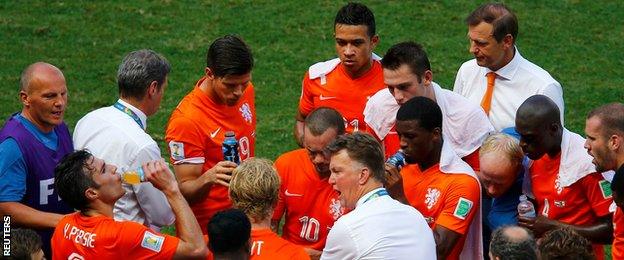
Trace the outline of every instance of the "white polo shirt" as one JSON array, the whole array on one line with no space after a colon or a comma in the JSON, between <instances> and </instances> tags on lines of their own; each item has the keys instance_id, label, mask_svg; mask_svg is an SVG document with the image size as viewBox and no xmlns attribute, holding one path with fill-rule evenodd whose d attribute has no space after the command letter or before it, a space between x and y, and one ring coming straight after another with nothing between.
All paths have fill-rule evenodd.
<instances>
[{"instance_id":1,"label":"white polo shirt","mask_svg":"<svg viewBox=\"0 0 624 260\"><path fill-rule=\"evenodd\" d=\"M112 106L108 106L92 111L79 120L75 128L73 135L74 148L77 150L82 149L88 149L94 156L104 160L108 164L117 165L117 172L139 168L143 163L161 158L160 150L157 144L143 128L128 115ZM150 183L145 182L137 185L122 184L126 192L115 204L113 211L115 220L124 220L137 222L155 229L171 224L175 221L175 217L163 193L157 189ZM121 100L117 101L134 112L140 120L143 126L146 126L146 115L140 110Z\"/></svg>"},{"instance_id":2,"label":"white polo shirt","mask_svg":"<svg viewBox=\"0 0 624 260\"><path fill-rule=\"evenodd\" d=\"M334 224L328 235L327 242L320 259L326 260L334 259L436 259L436 249L432 231L428 226L422 214L412 207L401 203L386 195L380 196L366 201L372 194L384 188L380 188L369 192L359 199L354 210L338 219Z\"/></svg>"},{"instance_id":3,"label":"white polo shirt","mask_svg":"<svg viewBox=\"0 0 624 260\"><path fill-rule=\"evenodd\" d=\"M515 118L516 112L520 105L529 97L538 94L547 96L555 102L559 108L561 115L561 121L563 125L564 108L563 91L561 85L546 71L522 57L516 46L514 57L507 65L496 71L494 71L497 75L495 82L489 118L496 130L499 131L505 128L515 126ZM479 106L487 88L487 79L486 74L493 71L485 67L481 67L477 63L475 58L462 64L457 74L453 90Z\"/></svg>"}]
</instances>

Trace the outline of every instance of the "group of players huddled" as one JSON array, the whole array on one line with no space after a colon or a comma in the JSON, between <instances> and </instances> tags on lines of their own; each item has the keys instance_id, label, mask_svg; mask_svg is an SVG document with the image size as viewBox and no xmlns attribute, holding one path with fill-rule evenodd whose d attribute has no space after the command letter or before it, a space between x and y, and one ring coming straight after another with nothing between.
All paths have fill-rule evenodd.
<instances>
[{"instance_id":1,"label":"group of players huddled","mask_svg":"<svg viewBox=\"0 0 624 260\"><path fill-rule=\"evenodd\" d=\"M520 226L537 238L550 230L566 227L591 242L597 259L604 258L603 244L612 244L613 259L624 259L623 177L624 151L624 104L615 103L596 108L586 117L586 139L564 128L563 88L549 73L522 57L516 45L518 26L516 15L503 4L489 3L481 5L466 18L472 58L460 66L452 92L435 83L430 62L422 46L414 42L395 43L382 58L373 52L379 41L372 11L361 3L350 3L339 9L334 22L335 48L339 57L312 65L305 74L293 133L300 148L283 154L273 162L254 157L256 134L255 92L251 77L254 61L251 50L239 36L228 35L215 40L208 49L205 73L171 113L165 135L170 165L164 161L157 143L145 132L148 117L156 113L166 89L170 65L164 57L150 49L127 53L117 71L119 98L115 104L89 112L77 122L72 136L63 121L68 91L62 71L43 61L28 66L21 76L20 99L24 108L10 117L0 132L0 212L11 217L12 225L35 229L42 238L43 252L53 259L148 259L152 258L255 259L477 259L487 258L491 231L510 225ZM241 164L224 159L222 147L227 132L234 132ZM518 215L519 196L527 196L535 211ZM138 175L140 183L121 182L127 171ZM175 236L161 234L161 228L175 224ZM488 253L492 259L505 259L494 250Z\"/></svg>"}]
</instances>

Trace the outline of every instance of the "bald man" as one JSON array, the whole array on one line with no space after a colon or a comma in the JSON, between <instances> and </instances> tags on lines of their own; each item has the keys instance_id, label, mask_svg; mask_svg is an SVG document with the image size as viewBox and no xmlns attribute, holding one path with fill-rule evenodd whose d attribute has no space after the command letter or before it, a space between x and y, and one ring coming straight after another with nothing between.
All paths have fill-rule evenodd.
<instances>
[{"instance_id":1,"label":"bald man","mask_svg":"<svg viewBox=\"0 0 624 260\"><path fill-rule=\"evenodd\" d=\"M74 211L61 200L53 188L54 178L54 167L65 155L73 150L73 144L67 127L63 121L64 112L67 104L67 88L63 73L56 67L50 64L42 62L37 62L27 67L21 75L19 96L23 106L22 111L10 116L0 132L0 187L0 215L10 215L12 227L25 227L35 229L42 237L44 254L50 258L50 239L54 228L64 213Z\"/></svg>"},{"instance_id":2,"label":"bald man","mask_svg":"<svg viewBox=\"0 0 624 260\"><path fill-rule=\"evenodd\" d=\"M520 145L523 151L533 162L529 169L533 193L537 202L536 209L537 217L531 219L519 217L519 225L532 230L539 238L544 232L560 227L569 227L595 244L594 251L599 258L604 255L602 244L607 244L611 242L613 229L611 224L612 214L609 210L612 200L610 185L596 169L592 162L592 158L583 147L585 142L584 138L563 128L560 118L558 106L548 97L541 95L535 95L527 99L519 108L516 115L516 129L520 136Z\"/></svg>"}]
</instances>

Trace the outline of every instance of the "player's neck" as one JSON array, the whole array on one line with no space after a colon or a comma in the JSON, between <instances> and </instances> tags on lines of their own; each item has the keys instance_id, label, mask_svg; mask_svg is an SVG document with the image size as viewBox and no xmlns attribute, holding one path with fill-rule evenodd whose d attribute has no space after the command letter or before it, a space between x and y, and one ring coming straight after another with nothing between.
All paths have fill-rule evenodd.
<instances>
[{"instance_id":1,"label":"player's neck","mask_svg":"<svg viewBox=\"0 0 624 260\"><path fill-rule=\"evenodd\" d=\"M143 102L139 100L129 97L120 97L121 100L127 103L140 110L144 113L142 114L148 115L148 112L147 105Z\"/></svg>"},{"instance_id":2,"label":"player's neck","mask_svg":"<svg viewBox=\"0 0 624 260\"><path fill-rule=\"evenodd\" d=\"M93 203L90 207L89 209L81 211L81 214L85 216L91 217L102 216L113 218L113 207L111 206L107 206L100 203Z\"/></svg>"},{"instance_id":3,"label":"player's neck","mask_svg":"<svg viewBox=\"0 0 624 260\"><path fill-rule=\"evenodd\" d=\"M217 104L223 105L225 104L216 94L214 90L214 88L213 81L206 77L204 81L201 83L199 87L202 92L207 95L209 99L213 102Z\"/></svg>"},{"instance_id":4,"label":"player's neck","mask_svg":"<svg viewBox=\"0 0 624 260\"><path fill-rule=\"evenodd\" d=\"M352 71L345 69L347 68L343 66L343 67L345 70L345 71L350 78L355 79L360 77L364 75L371 69L372 69L373 64L373 60L371 59L367 65L363 66L358 70L356 71Z\"/></svg>"},{"instance_id":5,"label":"player's neck","mask_svg":"<svg viewBox=\"0 0 624 260\"><path fill-rule=\"evenodd\" d=\"M47 123L37 121L29 112L30 111L25 108L24 108L21 113L22 116L38 128L41 132L45 133L49 133L53 130L55 126L53 125L45 124Z\"/></svg>"},{"instance_id":6,"label":"player's neck","mask_svg":"<svg viewBox=\"0 0 624 260\"><path fill-rule=\"evenodd\" d=\"M268 216L268 217L260 221L251 220L251 226L252 230L269 229L271 229L271 215Z\"/></svg>"},{"instance_id":7,"label":"player's neck","mask_svg":"<svg viewBox=\"0 0 624 260\"><path fill-rule=\"evenodd\" d=\"M428 158L427 158L420 162L418 164L421 170L421 171L425 171L431 167L439 163L440 162L441 154L443 143L439 143L434 149Z\"/></svg>"}]
</instances>

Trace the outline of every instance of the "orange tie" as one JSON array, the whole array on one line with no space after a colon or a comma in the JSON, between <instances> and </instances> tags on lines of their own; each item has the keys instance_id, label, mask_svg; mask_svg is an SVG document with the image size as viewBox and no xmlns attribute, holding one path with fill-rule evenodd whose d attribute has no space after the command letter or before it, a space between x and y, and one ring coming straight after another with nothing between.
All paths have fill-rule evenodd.
<instances>
[{"instance_id":1,"label":"orange tie","mask_svg":"<svg viewBox=\"0 0 624 260\"><path fill-rule=\"evenodd\" d=\"M481 102L481 105L487 115L489 115L492 99L494 87L495 77L496 79L496 73L492 72L490 72L486 74L487 78L487 88Z\"/></svg>"}]
</instances>

